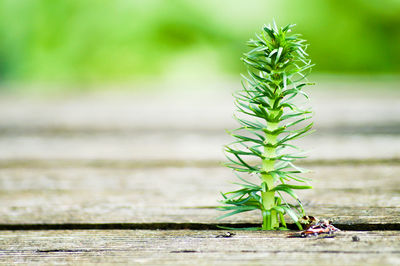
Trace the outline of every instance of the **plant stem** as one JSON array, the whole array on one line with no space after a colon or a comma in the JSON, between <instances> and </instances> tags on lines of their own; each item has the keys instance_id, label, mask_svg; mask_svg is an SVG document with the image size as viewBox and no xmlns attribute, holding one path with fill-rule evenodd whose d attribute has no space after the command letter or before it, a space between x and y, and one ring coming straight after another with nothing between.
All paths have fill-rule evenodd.
<instances>
[{"instance_id":1,"label":"plant stem","mask_svg":"<svg viewBox=\"0 0 400 266\"><path fill-rule=\"evenodd\" d=\"M276 153L276 147L264 146L264 158L262 161L262 171L265 172L261 175L262 177L262 181L266 183L268 191L261 191L263 209L269 213L269 217L267 217L263 214L263 230L270 230L275 229L279 227L278 213L274 210L270 209L276 206L275 197L275 192L269 192L274 186L274 179L269 172L274 170L275 161ZM266 141L270 144L274 145L277 141L277 136L266 132ZM267 130L270 131L276 130L278 127L278 123L270 122L267 121ZM271 106L273 106L275 99L270 101ZM271 114L274 116L276 111L271 111ZM268 220L270 221L268 229Z\"/></svg>"}]
</instances>

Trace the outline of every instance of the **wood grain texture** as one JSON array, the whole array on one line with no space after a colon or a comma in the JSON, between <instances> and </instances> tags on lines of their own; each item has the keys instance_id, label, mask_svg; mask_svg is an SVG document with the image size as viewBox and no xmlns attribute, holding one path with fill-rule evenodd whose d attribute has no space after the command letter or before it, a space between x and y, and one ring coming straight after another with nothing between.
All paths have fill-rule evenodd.
<instances>
[{"instance_id":1,"label":"wood grain texture","mask_svg":"<svg viewBox=\"0 0 400 266\"><path fill-rule=\"evenodd\" d=\"M136 133L83 133L78 132L71 135L60 135L47 136L42 134L36 135L25 135L0 136L0 160L4 161L11 160L70 160L74 159L83 160L112 160L161 161L166 159L176 161L225 161L222 150L222 146L234 140L226 134L224 128L217 132L203 132L199 131L187 132L171 132L158 130ZM306 150L311 150L308 160L365 159L385 159L400 158L400 138L396 135L334 135L319 132L298 141L299 146Z\"/></svg>"},{"instance_id":2,"label":"wood grain texture","mask_svg":"<svg viewBox=\"0 0 400 266\"><path fill-rule=\"evenodd\" d=\"M145 231L93 230L91 231L22 231L16 232L6 231L0 232L0 263L4 264L25 263L35 263L54 264L58 263L79 264L95 263L110 264L122 263L153 265L263 265L267 263L271 265L398 265L400 261L400 235L398 231L366 232L339 232L332 238L319 237L301 238L288 238L291 233L283 232L252 232L236 231L234 236L229 238L220 238L216 236L227 232L209 231L192 231L188 230L172 231ZM357 236L360 241L353 241L353 236Z\"/></svg>"},{"instance_id":3,"label":"wood grain texture","mask_svg":"<svg viewBox=\"0 0 400 266\"><path fill-rule=\"evenodd\" d=\"M119 159L132 160L197 160L224 160L221 147L233 140L224 130L236 128L237 124L232 117L234 109L232 90L239 85L228 83L203 86L209 89L193 90L164 91L133 93L115 93L75 95L64 98L42 98L1 95L0 100L0 160L24 159L33 159L48 160L54 159L111 160ZM312 88L311 99L315 114L314 118L316 133L301 140L299 146L307 150L312 150L309 159L400 158L400 126L398 118L400 114L400 94L398 90L389 90L394 84L365 84L361 87L354 86L350 89L347 85L338 81L330 89L317 86Z\"/></svg>"},{"instance_id":4,"label":"wood grain texture","mask_svg":"<svg viewBox=\"0 0 400 266\"><path fill-rule=\"evenodd\" d=\"M214 223L219 222L216 218L222 214L211 206L218 206L219 191L227 191L236 187L229 182L235 181L232 172L222 167L212 168L185 167L137 168L131 169L54 167L55 168L5 168L0 170L0 224L47 223L98 223L117 222L138 223L177 222ZM400 187L400 165L348 165L346 166L310 166L315 172L310 176L314 178L314 190L299 192L309 214L319 217L330 219L338 223L400 223L400 200L398 187ZM237 223L245 222L256 223L260 220L258 211L228 218L222 221Z\"/></svg>"}]
</instances>

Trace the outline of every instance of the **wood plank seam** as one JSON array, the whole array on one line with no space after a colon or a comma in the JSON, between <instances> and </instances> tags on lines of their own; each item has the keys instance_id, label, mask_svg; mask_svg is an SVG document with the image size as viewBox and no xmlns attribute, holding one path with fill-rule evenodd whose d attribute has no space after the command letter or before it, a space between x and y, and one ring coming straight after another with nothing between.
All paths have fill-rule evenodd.
<instances>
[{"instance_id":1,"label":"wood plank seam","mask_svg":"<svg viewBox=\"0 0 400 266\"><path fill-rule=\"evenodd\" d=\"M31 231L52 230L221 230L221 227L229 227L239 229L249 227L256 227L260 224L248 223L67 223L53 224L49 223L37 224L33 223L31 224L0 224L0 231L10 231L8 230L23 231L27 230ZM334 226L342 230L349 231L400 231L400 223L385 223L381 224L365 223L356 223L352 224L346 223L335 223ZM297 226L294 224L287 224L288 228L296 230Z\"/></svg>"}]
</instances>

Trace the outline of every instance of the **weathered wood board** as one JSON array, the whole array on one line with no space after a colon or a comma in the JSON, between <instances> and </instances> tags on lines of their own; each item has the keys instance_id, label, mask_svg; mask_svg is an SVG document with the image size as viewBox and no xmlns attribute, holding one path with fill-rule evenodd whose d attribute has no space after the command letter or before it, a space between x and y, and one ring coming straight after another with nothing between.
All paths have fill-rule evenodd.
<instances>
[{"instance_id":1,"label":"weathered wood board","mask_svg":"<svg viewBox=\"0 0 400 266\"><path fill-rule=\"evenodd\" d=\"M26 263L31 264L41 263L50 264L66 263L71 264L84 264L93 263L112 264L121 263L125 264L168 265L316 265L400 265L400 235L397 231L353 232L340 232L331 237L288 238L291 233L285 232L255 232L235 231L236 235L229 238L216 237L226 232L212 231L195 231L191 230L169 231L114 230L112 231L103 230L79 231L0 231L0 264ZM357 235L358 241L352 240Z\"/></svg>"},{"instance_id":2,"label":"weathered wood board","mask_svg":"<svg viewBox=\"0 0 400 266\"><path fill-rule=\"evenodd\" d=\"M67 133L73 131L90 131L147 130L217 130L234 127L236 123L232 118L232 113L234 109L232 93L235 89L240 89L240 81L231 81L219 83L213 82L208 84L204 82L180 84L154 84L138 92L134 92L110 90L106 92L62 95L51 97L36 97L32 95L11 95L1 94L0 101L0 127L2 131L15 133L22 132ZM393 125L385 128L387 133L393 134L393 130L398 130L398 114L400 114L400 85L400 81L374 83L370 81L361 83L337 81L333 83L322 82L309 88L306 92L310 94L311 103L315 112L315 125L319 128L331 128L353 126L358 126L360 129L383 125ZM199 85L198 90L190 86Z\"/></svg>"},{"instance_id":3,"label":"weathered wood board","mask_svg":"<svg viewBox=\"0 0 400 266\"><path fill-rule=\"evenodd\" d=\"M62 167L38 168L20 168L4 168L0 170L0 224L63 223L105 223L109 222L144 223L182 223L186 222L203 223L214 223L221 222L216 219L222 213L214 209L220 197L219 192L236 188L231 182L236 181L231 171L222 167L210 168L188 167L130 168L66 168ZM299 192L304 204L310 215L330 219L337 223L347 224L372 223L400 223L400 193L398 189L400 185L400 165L358 165L308 166L315 171L309 176L314 178L314 190ZM223 222L244 222L257 223L260 218L258 212L226 218Z\"/></svg>"},{"instance_id":4,"label":"weathered wood board","mask_svg":"<svg viewBox=\"0 0 400 266\"><path fill-rule=\"evenodd\" d=\"M234 88L238 88L238 84L227 83L213 84L201 90L155 91L136 93L114 93L75 95L59 98L49 98L13 96L1 95L0 100L0 160L27 159L49 160L53 159L114 160L118 159L135 160L224 160L221 147L233 140L225 133L225 129L237 128L237 124L232 117L234 107L231 93ZM317 86L312 88L311 98L315 113L314 121L317 132L301 140L300 146L307 150L311 150L309 159L400 158L400 90L392 90L399 83L365 83L350 87L341 83L329 84L333 89ZM163 88L171 86L163 83Z\"/></svg>"},{"instance_id":5,"label":"weathered wood board","mask_svg":"<svg viewBox=\"0 0 400 266\"><path fill-rule=\"evenodd\" d=\"M61 134L53 136L40 135L26 135L0 136L0 160L57 160L113 160L160 161L164 160L181 161L225 161L221 146L234 141L222 128L218 133L212 132L165 132L161 130L129 134L121 133L86 133L74 132L67 136ZM378 136L374 135L324 135L320 133L316 133L301 140L299 146L306 150L310 151L308 160L363 159L385 159L400 158L400 137L391 135Z\"/></svg>"}]
</instances>

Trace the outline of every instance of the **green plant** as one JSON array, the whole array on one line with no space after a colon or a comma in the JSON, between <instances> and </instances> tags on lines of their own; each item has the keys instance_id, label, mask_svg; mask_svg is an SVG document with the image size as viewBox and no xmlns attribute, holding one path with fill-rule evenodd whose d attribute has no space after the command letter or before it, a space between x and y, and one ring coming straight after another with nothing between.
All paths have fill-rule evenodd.
<instances>
[{"instance_id":1,"label":"green plant","mask_svg":"<svg viewBox=\"0 0 400 266\"><path fill-rule=\"evenodd\" d=\"M237 110L241 117L235 116L241 127L229 132L236 140L225 147L226 155L229 161L226 166L232 168L239 179L243 182L240 189L222 194L223 198L220 210L231 211L219 218L254 210L260 210L262 215L262 230L286 229L285 213L302 229L298 219L305 215L304 208L294 190L313 188L306 183L311 180L300 175L307 171L292 164L296 159L305 158L303 151L289 142L299 138L311 132L312 124L305 121L311 118L312 114L311 110L298 107L295 102L300 94L308 101L308 95L301 90L308 84L305 76L310 72L312 65L305 52L307 45L303 39L298 35L289 34L294 24L278 29L274 23L274 27L264 25L262 33L249 41L249 45L252 49L241 58L248 68L248 75L244 76L243 89L235 94ZM259 185L249 181L251 175L257 176L261 181ZM284 194L294 199L295 205L285 200ZM288 184L294 181L301 184ZM256 162L248 158L256 158Z\"/></svg>"}]
</instances>

